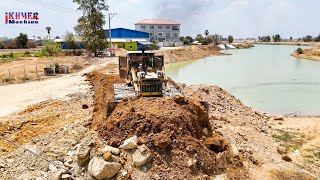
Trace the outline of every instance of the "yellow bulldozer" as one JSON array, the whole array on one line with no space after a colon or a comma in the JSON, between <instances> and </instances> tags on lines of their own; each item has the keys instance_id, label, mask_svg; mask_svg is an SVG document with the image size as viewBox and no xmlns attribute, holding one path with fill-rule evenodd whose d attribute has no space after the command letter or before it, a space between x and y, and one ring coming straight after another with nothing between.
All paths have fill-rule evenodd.
<instances>
[{"instance_id":1,"label":"yellow bulldozer","mask_svg":"<svg viewBox=\"0 0 320 180\"><path fill-rule=\"evenodd\" d=\"M156 56L154 52L146 51L129 51L126 56L119 56L119 74L120 78L125 79L127 83L119 84L114 84L114 102L107 102L106 109L106 113L108 117L115 107L117 103L124 99L138 96L149 97L156 97L167 96L171 97L176 95L180 95L180 93L173 84L169 83L168 79L165 74L164 63L164 56Z\"/></svg>"}]
</instances>

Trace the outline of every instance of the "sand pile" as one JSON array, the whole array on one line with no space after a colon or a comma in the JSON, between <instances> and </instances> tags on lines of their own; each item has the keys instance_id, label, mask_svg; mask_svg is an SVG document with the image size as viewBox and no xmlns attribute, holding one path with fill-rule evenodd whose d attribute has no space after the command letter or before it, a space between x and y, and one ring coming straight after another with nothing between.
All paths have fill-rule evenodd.
<instances>
[{"instance_id":1,"label":"sand pile","mask_svg":"<svg viewBox=\"0 0 320 180\"><path fill-rule=\"evenodd\" d=\"M220 174L226 173L233 178L244 178L246 173L243 167L241 159L232 149L228 143L219 134L212 134L212 128L209 122L207 110L201 104L190 99L180 97L175 99L161 98L143 98L128 100L120 103L109 118L105 122L99 126L98 130L101 137L105 139L110 145L117 147L126 139L136 134L139 138L139 144L146 144L152 153L152 159L148 166L148 171L151 177L170 178L175 179L179 178L184 179L197 178L201 179Z\"/></svg>"},{"instance_id":2,"label":"sand pile","mask_svg":"<svg viewBox=\"0 0 320 180\"><path fill-rule=\"evenodd\" d=\"M219 51L221 51L221 50L218 46L210 45L205 45L207 46L201 45L197 46L190 46L182 48L169 50L161 50L156 52L157 55L164 55L165 59L165 63L172 63L182 61L186 61L204 58L210 56L214 56L225 55Z\"/></svg>"}]
</instances>

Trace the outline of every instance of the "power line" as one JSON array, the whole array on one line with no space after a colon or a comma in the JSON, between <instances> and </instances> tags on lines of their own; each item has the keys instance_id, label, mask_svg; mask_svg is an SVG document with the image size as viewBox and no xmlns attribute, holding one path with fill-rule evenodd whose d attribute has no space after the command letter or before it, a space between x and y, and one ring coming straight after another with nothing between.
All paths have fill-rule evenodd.
<instances>
[{"instance_id":1,"label":"power line","mask_svg":"<svg viewBox=\"0 0 320 180\"><path fill-rule=\"evenodd\" d=\"M69 13L73 14L77 11L75 10L64 10L59 8L47 6L42 4L40 4L33 2L28 2L21 0L16 0L16 1L27 4L40 7L45 8L47 9L56 11L65 13Z\"/></svg>"},{"instance_id":2,"label":"power line","mask_svg":"<svg viewBox=\"0 0 320 180\"><path fill-rule=\"evenodd\" d=\"M28 28L18 27L6 25L0 25L1 26L11 28L19 29L23 29L33 31L45 32L45 28L44 30L36 29ZM64 32L56 31L52 31L50 32L59 33L66 33Z\"/></svg>"},{"instance_id":3,"label":"power line","mask_svg":"<svg viewBox=\"0 0 320 180\"><path fill-rule=\"evenodd\" d=\"M38 0L37 1L33 0L28 0L30 1L36 4L37 4L37 3L42 5L45 6L50 6L51 7L64 9L70 11L76 11L73 9L64 7L49 3L44 1Z\"/></svg>"}]
</instances>

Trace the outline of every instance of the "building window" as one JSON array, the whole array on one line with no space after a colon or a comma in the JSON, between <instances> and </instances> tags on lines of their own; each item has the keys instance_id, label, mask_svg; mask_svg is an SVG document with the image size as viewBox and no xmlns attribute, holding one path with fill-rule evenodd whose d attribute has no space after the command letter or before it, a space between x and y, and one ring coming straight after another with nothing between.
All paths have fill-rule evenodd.
<instances>
[{"instance_id":1,"label":"building window","mask_svg":"<svg viewBox=\"0 0 320 180\"><path fill-rule=\"evenodd\" d=\"M172 26L172 30L179 30L179 26Z\"/></svg>"},{"instance_id":2,"label":"building window","mask_svg":"<svg viewBox=\"0 0 320 180\"><path fill-rule=\"evenodd\" d=\"M170 33L166 33L166 38L170 38Z\"/></svg>"},{"instance_id":3,"label":"building window","mask_svg":"<svg viewBox=\"0 0 320 180\"><path fill-rule=\"evenodd\" d=\"M162 33L158 33L158 36L162 36Z\"/></svg>"},{"instance_id":4,"label":"building window","mask_svg":"<svg viewBox=\"0 0 320 180\"><path fill-rule=\"evenodd\" d=\"M162 29L162 26L158 26L158 29Z\"/></svg>"},{"instance_id":5,"label":"building window","mask_svg":"<svg viewBox=\"0 0 320 180\"><path fill-rule=\"evenodd\" d=\"M178 33L174 33L174 38L177 38L178 37Z\"/></svg>"},{"instance_id":6,"label":"building window","mask_svg":"<svg viewBox=\"0 0 320 180\"><path fill-rule=\"evenodd\" d=\"M154 26L150 26L150 29L154 29Z\"/></svg>"},{"instance_id":7,"label":"building window","mask_svg":"<svg viewBox=\"0 0 320 180\"><path fill-rule=\"evenodd\" d=\"M151 33L150 32L150 36L153 36L155 34Z\"/></svg>"},{"instance_id":8,"label":"building window","mask_svg":"<svg viewBox=\"0 0 320 180\"><path fill-rule=\"evenodd\" d=\"M146 29L146 26L143 25L142 27L141 25L141 29Z\"/></svg>"},{"instance_id":9,"label":"building window","mask_svg":"<svg viewBox=\"0 0 320 180\"><path fill-rule=\"evenodd\" d=\"M166 29L170 29L170 26L166 26Z\"/></svg>"}]
</instances>

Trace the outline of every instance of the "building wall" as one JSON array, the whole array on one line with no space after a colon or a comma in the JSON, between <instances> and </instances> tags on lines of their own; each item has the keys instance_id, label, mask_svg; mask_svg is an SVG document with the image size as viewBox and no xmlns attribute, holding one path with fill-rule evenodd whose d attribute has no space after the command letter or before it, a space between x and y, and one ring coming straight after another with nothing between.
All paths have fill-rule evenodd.
<instances>
[{"instance_id":1,"label":"building wall","mask_svg":"<svg viewBox=\"0 0 320 180\"><path fill-rule=\"evenodd\" d=\"M111 29L111 37L114 38L142 38L149 39L149 33L138 31L127 29L121 28L117 28L115 29ZM107 38L109 38L109 30L105 30Z\"/></svg>"},{"instance_id":2,"label":"building wall","mask_svg":"<svg viewBox=\"0 0 320 180\"><path fill-rule=\"evenodd\" d=\"M138 47L137 49L137 42L126 42L125 45L125 49L129 51L137 51Z\"/></svg>"},{"instance_id":3,"label":"building wall","mask_svg":"<svg viewBox=\"0 0 320 180\"><path fill-rule=\"evenodd\" d=\"M150 34L150 40L152 41L156 41L160 42L165 41L179 41L180 39L180 25L160 25L156 24L150 25L146 25L136 24L134 28L138 31L146 32Z\"/></svg>"},{"instance_id":4,"label":"building wall","mask_svg":"<svg viewBox=\"0 0 320 180\"><path fill-rule=\"evenodd\" d=\"M112 42L112 46L118 48L123 48L129 51L136 51L138 49L137 44L137 42ZM107 47L108 46L109 49L110 44L108 43Z\"/></svg>"}]
</instances>

